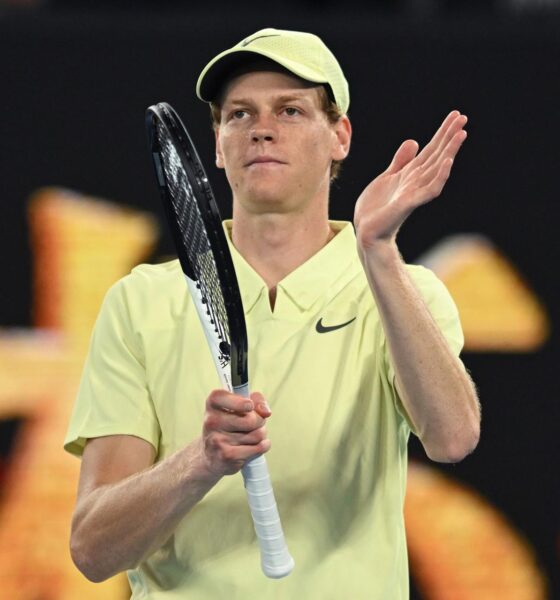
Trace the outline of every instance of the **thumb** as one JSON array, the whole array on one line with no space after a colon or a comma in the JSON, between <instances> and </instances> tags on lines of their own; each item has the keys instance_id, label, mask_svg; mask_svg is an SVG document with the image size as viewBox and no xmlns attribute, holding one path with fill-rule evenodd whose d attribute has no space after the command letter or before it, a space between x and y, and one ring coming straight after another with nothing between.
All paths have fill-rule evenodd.
<instances>
[{"instance_id":1,"label":"thumb","mask_svg":"<svg viewBox=\"0 0 560 600\"><path fill-rule=\"evenodd\" d=\"M414 159L418 151L419 147L418 143L414 140L409 139L403 142L395 154L391 163L386 171L387 174L393 174L398 172L412 160Z\"/></svg>"}]
</instances>

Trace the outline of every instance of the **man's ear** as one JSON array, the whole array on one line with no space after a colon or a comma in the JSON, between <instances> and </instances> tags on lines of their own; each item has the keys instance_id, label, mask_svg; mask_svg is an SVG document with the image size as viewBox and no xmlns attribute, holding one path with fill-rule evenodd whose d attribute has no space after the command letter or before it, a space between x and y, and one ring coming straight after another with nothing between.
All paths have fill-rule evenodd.
<instances>
[{"instance_id":1,"label":"man's ear","mask_svg":"<svg viewBox=\"0 0 560 600\"><path fill-rule=\"evenodd\" d=\"M220 139L220 135L219 127L214 128L215 135L216 157L216 166L223 169L224 167L223 157L221 149Z\"/></svg>"},{"instance_id":2,"label":"man's ear","mask_svg":"<svg viewBox=\"0 0 560 600\"><path fill-rule=\"evenodd\" d=\"M333 149L332 160L342 160L346 158L349 152L352 134L352 127L349 118L344 114L334 125L335 139L333 143Z\"/></svg>"}]
</instances>

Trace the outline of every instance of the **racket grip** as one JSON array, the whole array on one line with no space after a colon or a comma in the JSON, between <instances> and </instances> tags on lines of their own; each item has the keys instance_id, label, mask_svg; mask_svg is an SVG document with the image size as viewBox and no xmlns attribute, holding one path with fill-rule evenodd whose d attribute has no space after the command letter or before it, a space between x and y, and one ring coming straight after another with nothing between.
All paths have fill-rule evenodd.
<instances>
[{"instance_id":1,"label":"racket grip","mask_svg":"<svg viewBox=\"0 0 560 600\"><path fill-rule=\"evenodd\" d=\"M249 461L244 465L242 472L249 505L261 553L261 564L264 574L271 578L281 578L289 575L294 566L294 561L288 550L283 531L264 455L260 455Z\"/></svg>"},{"instance_id":2,"label":"racket grip","mask_svg":"<svg viewBox=\"0 0 560 600\"><path fill-rule=\"evenodd\" d=\"M290 574L294 567L294 561L289 552L285 539L265 457L264 455L259 455L246 463L242 469L243 478L253 522L261 553L261 566L265 575L270 578L281 578ZM249 383L234 387L234 393L249 397Z\"/></svg>"}]
</instances>

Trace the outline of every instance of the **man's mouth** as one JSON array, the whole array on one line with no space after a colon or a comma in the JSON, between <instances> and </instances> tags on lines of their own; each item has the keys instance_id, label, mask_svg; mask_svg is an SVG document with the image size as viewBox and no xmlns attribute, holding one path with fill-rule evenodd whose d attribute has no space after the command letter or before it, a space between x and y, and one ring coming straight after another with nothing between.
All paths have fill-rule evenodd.
<instances>
[{"instance_id":1,"label":"man's mouth","mask_svg":"<svg viewBox=\"0 0 560 600\"><path fill-rule=\"evenodd\" d=\"M280 160L273 157L267 156L259 156L249 161L245 166L249 167L253 165L261 165L286 164L286 163Z\"/></svg>"}]
</instances>

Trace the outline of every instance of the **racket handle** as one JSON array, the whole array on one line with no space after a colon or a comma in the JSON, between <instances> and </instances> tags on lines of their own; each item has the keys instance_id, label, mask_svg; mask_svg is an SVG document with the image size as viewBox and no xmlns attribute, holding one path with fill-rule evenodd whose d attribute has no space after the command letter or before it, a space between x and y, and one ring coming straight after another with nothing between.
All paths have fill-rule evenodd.
<instances>
[{"instance_id":1,"label":"racket handle","mask_svg":"<svg viewBox=\"0 0 560 600\"><path fill-rule=\"evenodd\" d=\"M261 455L245 463L242 473L247 494L248 501L261 553L261 564L264 574L271 578L281 578L287 576L292 570L295 562L289 553L285 539L264 455Z\"/></svg>"},{"instance_id":2,"label":"racket handle","mask_svg":"<svg viewBox=\"0 0 560 600\"><path fill-rule=\"evenodd\" d=\"M265 457L264 455L259 455L246 463L242 469L243 478L254 526L260 549L262 570L267 577L274 578L281 578L290 574L294 567L294 561L287 547L271 482ZM234 388L235 393L248 397L248 384Z\"/></svg>"}]
</instances>

